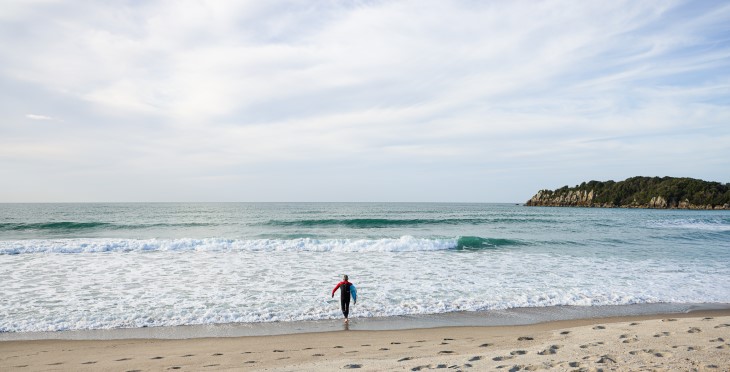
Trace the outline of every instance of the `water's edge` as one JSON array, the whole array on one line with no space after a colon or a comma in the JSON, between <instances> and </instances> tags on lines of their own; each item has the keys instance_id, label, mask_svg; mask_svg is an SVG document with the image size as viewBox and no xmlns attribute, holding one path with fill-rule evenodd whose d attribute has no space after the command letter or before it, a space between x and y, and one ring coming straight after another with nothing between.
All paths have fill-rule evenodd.
<instances>
[{"instance_id":1,"label":"water's edge","mask_svg":"<svg viewBox=\"0 0 730 372\"><path fill-rule=\"evenodd\" d=\"M684 314L703 311L723 311L730 310L730 303L679 304L667 303L654 304L617 305L603 306L567 306L527 308L473 312L458 312L441 314L364 318L353 318L346 327L341 320L329 320L259 323L239 323L161 327L41 332L0 333L0 341L41 340L104 340L127 339L177 339L281 335L302 333L331 332L347 330L379 331L464 326L509 326L526 325L556 321L615 317Z\"/></svg>"}]
</instances>

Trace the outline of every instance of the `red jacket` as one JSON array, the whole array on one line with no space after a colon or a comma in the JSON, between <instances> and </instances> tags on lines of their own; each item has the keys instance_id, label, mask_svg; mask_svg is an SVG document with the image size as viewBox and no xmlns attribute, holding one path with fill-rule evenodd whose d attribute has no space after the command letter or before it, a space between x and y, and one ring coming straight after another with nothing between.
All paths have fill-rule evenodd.
<instances>
[{"instance_id":1,"label":"red jacket","mask_svg":"<svg viewBox=\"0 0 730 372\"><path fill-rule=\"evenodd\" d=\"M347 285L349 290L348 292L349 292L355 302L357 301L357 294L356 289L354 285L348 281L340 281L335 287L332 292L332 297L334 297L334 293L341 287ZM344 297L345 293L344 288L341 292Z\"/></svg>"}]
</instances>

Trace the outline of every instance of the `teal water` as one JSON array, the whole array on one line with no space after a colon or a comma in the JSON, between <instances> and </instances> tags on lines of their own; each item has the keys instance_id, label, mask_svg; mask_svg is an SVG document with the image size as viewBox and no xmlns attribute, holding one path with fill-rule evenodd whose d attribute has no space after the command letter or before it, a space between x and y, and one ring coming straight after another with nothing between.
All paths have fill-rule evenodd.
<instances>
[{"instance_id":1,"label":"teal water","mask_svg":"<svg viewBox=\"0 0 730 372\"><path fill-rule=\"evenodd\" d=\"M340 203L135 203L127 204L0 204L0 282L0 331L12 332L225 323L312 320L338 318L338 307L327 295L342 273L348 273L358 285L361 298L355 316L370 317L554 306L595 306L643 303L730 303L730 241L730 211L715 211L543 208L506 204ZM299 306L292 308L280 302L282 292Z\"/></svg>"}]
</instances>

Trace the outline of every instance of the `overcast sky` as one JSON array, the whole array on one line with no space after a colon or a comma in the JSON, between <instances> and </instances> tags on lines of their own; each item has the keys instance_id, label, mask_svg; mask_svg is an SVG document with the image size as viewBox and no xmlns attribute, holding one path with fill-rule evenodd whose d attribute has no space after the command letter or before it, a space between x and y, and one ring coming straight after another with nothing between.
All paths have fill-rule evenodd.
<instances>
[{"instance_id":1,"label":"overcast sky","mask_svg":"<svg viewBox=\"0 0 730 372\"><path fill-rule=\"evenodd\" d=\"M730 3L723 1L59 1L3 0L0 9L0 202L93 201L436 201L525 202L539 189L575 185L588 180L621 180L633 176L678 176L730 183Z\"/></svg>"}]
</instances>

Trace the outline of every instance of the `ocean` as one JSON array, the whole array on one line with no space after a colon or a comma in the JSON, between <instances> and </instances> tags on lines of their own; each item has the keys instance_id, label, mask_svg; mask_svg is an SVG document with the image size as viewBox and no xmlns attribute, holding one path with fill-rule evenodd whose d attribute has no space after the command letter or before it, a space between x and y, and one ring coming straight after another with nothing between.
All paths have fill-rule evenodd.
<instances>
[{"instance_id":1,"label":"ocean","mask_svg":"<svg viewBox=\"0 0 730 372\"><path fill-rule=\"evenodd\" d=\"M341 319L338 295L331 299L331 290L345 273L357 287L358 301L350 313L357 319L496 311L570 306L583 308L638 304L730 304L730 211L707 211L527 207L511 204L383 203L147 203L93 204L0 204L0 333L14 333L201 325L279 323Z\"/></svg>"}]
</instances>

